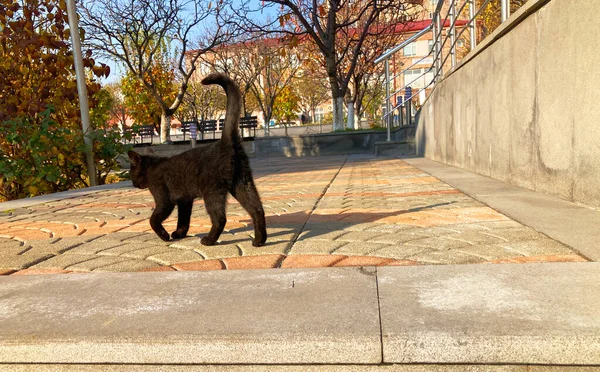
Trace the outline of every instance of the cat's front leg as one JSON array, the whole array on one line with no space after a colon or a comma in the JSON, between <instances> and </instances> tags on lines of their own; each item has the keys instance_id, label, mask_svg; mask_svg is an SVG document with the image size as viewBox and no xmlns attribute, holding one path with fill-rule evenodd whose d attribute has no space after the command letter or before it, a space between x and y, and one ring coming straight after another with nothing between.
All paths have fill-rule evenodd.
<instances>
[{"instance_id":1,"label":"cat's front leg","mask_svg":"<svg viewBox=\"0 0 600 372\"><path fill-rule=\"evenodd\" d=\"M170 215L174 208L174 204L170 202L166 202L158 203L153 213L150 218L150 224L155 233L164 241L170 241L170 234L166 231L162 225L162 222Z\"/></svg>"}]
</instances>

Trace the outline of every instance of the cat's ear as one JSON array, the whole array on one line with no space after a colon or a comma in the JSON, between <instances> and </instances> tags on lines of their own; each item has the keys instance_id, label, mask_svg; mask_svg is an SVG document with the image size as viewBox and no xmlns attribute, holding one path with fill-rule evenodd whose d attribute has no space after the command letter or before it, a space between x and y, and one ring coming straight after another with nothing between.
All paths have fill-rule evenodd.
<instances>
[{"instance_id":1,"label":"cat's ear","mask_svg":"<svg viewBox=\"0 0 600 372\"><path fill-rule=\"evenodd\" d=\"M138 153L133 151L129 151L128 154L130 160L132 165L136 166L140 164L141 162L141 157Z\"/></svg>"}]
</instances>

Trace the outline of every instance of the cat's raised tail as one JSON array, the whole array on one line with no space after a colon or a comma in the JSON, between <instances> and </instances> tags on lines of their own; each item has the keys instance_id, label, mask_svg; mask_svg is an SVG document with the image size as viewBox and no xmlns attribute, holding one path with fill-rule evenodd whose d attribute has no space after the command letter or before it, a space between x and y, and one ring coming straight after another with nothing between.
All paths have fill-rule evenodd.
<instances>
[{"instance_id":1,"label":"cat's raised tail","mask_svg":"<svg viewBox=\"0 0 600 372\"><path fill-rule=\"evenodd\" d=\"M211 85L216 84L221 86L225 91L227 98L227 104L224 128L222 134L221 140L228 143L231 143L235 140L239 139L239 135L238 130L241 111L242 98L241 93L237 85L228 75L221 73L213 73L206 76L201 82L205 85Z\"/></svg>"}]
</instances>

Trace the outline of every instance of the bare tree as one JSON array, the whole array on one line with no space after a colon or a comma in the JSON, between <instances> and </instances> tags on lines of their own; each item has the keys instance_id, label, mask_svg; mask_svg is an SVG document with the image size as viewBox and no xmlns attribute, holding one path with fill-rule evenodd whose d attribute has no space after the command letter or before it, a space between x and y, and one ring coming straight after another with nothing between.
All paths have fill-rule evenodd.
<instances>
[{"instance_id":1,"label":"bare tree","mask_svg":"<svg viewBox=\"0 0 600 372\"><path fill-rule=\"evenodd\" d=\"M183 101L190 79L197 67L197 62L201 55L221 44L227 42L231 36L221 1L214 7L212 3L199 0L91 0L82 3L82 17L81 24L86 30L86 43L93 49L123 64L140 82L155 99L161 110L161 143L170 142L170 128L171 118ZM165 51L165 43L172 52L170 58L178 74L177 79L178 85L177 94L174 100L168 100L160 95L157 87L160 83L152 72L155 61Z\"/></svg>"},{"instance_id":2,"label":"bare tree","mask_svg":"<svg viewBox=\"0 0 600 372\"><path fill-rule=\"evenodd\" d=\"M275 32L289 35L293 44L306 37L310 38L320 53L328 76L334 110L334 130L344 129L343 107L352 75L357 66L366 38L376 32L383 33L400 23L410 19L416 7L420 7L420 0L315 0L311 1L297 0L264 0L260 9L253 8L249 1L237 13L239 17L243 18L247 29L270 33ZM261 11L263 7L273 7L280 15L274 22L260 22L252 14Z\"/></svg>"},{"instance_id":3,"label":"bare tree","mask_svg":"<svg viewBox=\"0 0 600 372\"><path fill-rule=\"evenodd\" d=\"M179 113L181 119L186 120L192 119L197 120L201 120L210 119L216 117L218 112L223 111L226 105L226 98L222 89L208 87L201 85L199 80L193 79L190 83Z\"/></svg>"},{"instance_id":4,"label":"bare tree","mask_svg":"<svg viewBox=\"0 0 600 372\"><path fill-rule=\"evenodd\" d=\"M204 57L204 62L211 66L216 71L223 72L229 75L239 86L242 96L243 113L247 116L253 109L257 108L255 104L248 104L256 102L250 98L252 95L251 88L258 78L261 72L258 67L254 54L253 45L251 41L241 38L225 46L215 49Z\"/></svg>"},{"instance_id":5,"label":"bare tree","mask_svg":"<svg viewBox=\"0 0 600 372\"><path fill-rule=\"evenodd\" d=\"M265 125L265 134L269 133L269 123L273 116L273 109L276 99L285 89L291 85L298 74L302 65L302 58L292 50L288 52L284 40L279 37L240 42L221 49L215 52L216 58L213 63L213 68L218 71L226 72L232 76L240 85L245 98L244 102L248 101L248 93L252 95L258 108L262 112Z\"/></svg>"}]
</instances>

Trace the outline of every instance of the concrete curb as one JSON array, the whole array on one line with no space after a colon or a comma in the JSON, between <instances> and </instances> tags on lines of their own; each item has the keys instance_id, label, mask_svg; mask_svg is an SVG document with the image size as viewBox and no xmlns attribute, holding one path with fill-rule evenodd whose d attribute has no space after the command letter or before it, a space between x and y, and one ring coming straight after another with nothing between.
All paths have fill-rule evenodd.
<instances>
[{"instance_id":1,"label":"concrete curb","mask_svg":"<svg viewBox=\"0 0 600 372\"><path fill-rule=\"evenodd\" d=\"M12 201L0 202L0 211L12 210L13 209L29 207L29 206L71 198L79 197L100 191L111 190L126 187L131 187L132 185L131 181L123 181L116 183L90 187L74 190L65 191L61 192L16 200Z\"/></svg>"},{"instance_id":2,"label":"concrete curb","mask_svg":"<svg viewBox=\"0 0 600 372\"><path fill-rule=\"evenodd\" d=\"M0 363L215 364L348 364L377 365L384 363L547 364L600 365L600 263L564 263L559 264L425 266L411 267L210 272L136 273L0 277Z\"/></svg>"}]
</instances>

